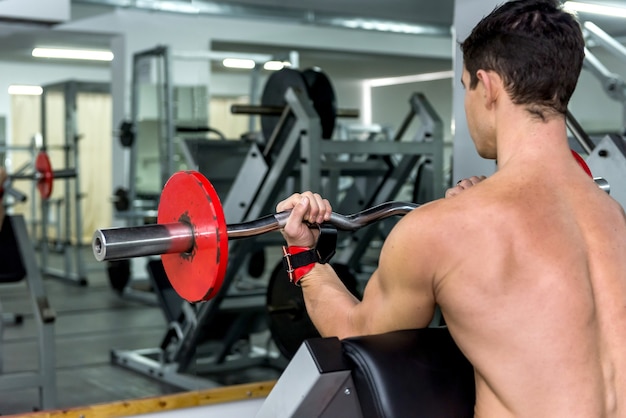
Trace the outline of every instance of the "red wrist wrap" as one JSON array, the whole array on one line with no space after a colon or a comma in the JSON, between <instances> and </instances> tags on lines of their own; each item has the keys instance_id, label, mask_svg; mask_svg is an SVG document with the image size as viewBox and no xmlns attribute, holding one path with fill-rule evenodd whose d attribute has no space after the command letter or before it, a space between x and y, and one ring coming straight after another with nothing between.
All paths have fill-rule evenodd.
<instances>
[{"instance_id":1,"label":"red wrist wrap","mask_svg":"<svg viewBox=\"0 0 626 418\"><path fill-rule=\"evenodd\" d=\"M291 257L298 254L305 253L310 253L311 249L307 247L297 246L291 246L287 247L283 246L283 260L290 282L297 284L302 277L313 269L317 260L311 260L311 262L305 265L294 267Z\"/></svg>"}]
</instances>

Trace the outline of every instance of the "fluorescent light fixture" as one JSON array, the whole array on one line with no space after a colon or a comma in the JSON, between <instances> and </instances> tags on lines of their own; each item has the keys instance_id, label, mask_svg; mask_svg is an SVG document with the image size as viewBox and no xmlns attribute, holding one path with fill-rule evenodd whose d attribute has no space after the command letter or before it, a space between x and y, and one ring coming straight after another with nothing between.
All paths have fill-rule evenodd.
<instances>
[{"instance_id":1,"label":"fluorescent light fixture","mask_svg":"<svg viewBox=\"0 0 626 418\"><path fill-rule=\"evenodd\" d=\"M108 61L112 61L114 57L113 52L102 50L79 50L73 49L51 48L34 48L32 52L32 57L45 58L76 59L83 60Z\"/></svg>"},{"instance_id":2,"label":"fluorescent light fixture","mask_svg":"<svg viewBox=\"0 0 626 418\"><path fill-rule=\"evenodd\" d=\"M254 60L249 59L227 58L222 61L222 62L225 67L230 68L248 69L252 69L256 66Z\"/></svg>"},{"instance_id":3,"label":"fluorescent light fixture","mask_svg":"<svg viewBox=\"0 0 626 418\"><path fill-rule=\"evenodd\" d=\"M375 20L358 18L333 18L325 19L322 17L317 20L323 23L332 26L373 31L390 32L395 33L421 35L446 36L450 34L450 30L440 26L426 25L419 25L408 23L392 21Z\"/></svg>"},{"instance_id":4,"label":"fluorescent light fixture","mask_svg":"<svg viewBox=\"0 0 626 418\"><path fill-rule=\"evenodd\" d=\"M196 6L191 4L193 1L187 0L188 4L181 3L180 1L160 1L156 2L153 0L147 1L143 0L137 0L137 6L140 8L150 8L167 12L171 12L193 14L198 14L200 10Z\"/></svg>"},{"instance_id":5,"label":"fluorescent light fixture","mask_svg":"<svg viewBox=\"0 0 626 418\"><path fill-rule=\"evenodd\" d=\"M454 71L449 70L447 71L443 71L430 73L426 73L404 76L384 78L365 80L363 83L371 87L377 87L398 85L412 83L431 81L453 78L454 76Z\"/></svg>"},{"instance_id":6,"label":"fluorescent light fixture","mask_svg":"<svg viewBox=\"0 0 626 418\"><path fill-rule=\"evenodd\" d=\"M8 95L41 95L43 92L42 86L28 85L10 85L8 89Z\"/></svg>"},{"instance_id":7,"label":"fluorescent light fixture","mask_svg":"<svg viewBox=\"0 0 626 418\"><path fill-rule=\"evenodd\" d=\"M290 67L292 63L285 61L269 61L264 64L263 68L266 70L271 71L277 71L282 69L285 67Z\"/></svg>"},{"instance_id":8,"label":"fluorescent light fixture","mask_svg":"<svg viewBox=\"0 0 626 418\"><path fill-rule=\"evenodd\" d=\"M610 6L606 5L594 4L572 1L566 1L564 4L564 9L573 12L578 12L596 14L605 15L609 16L616 17L626 18L626 8L622 7Z\"/></svg>"}]
</instances>

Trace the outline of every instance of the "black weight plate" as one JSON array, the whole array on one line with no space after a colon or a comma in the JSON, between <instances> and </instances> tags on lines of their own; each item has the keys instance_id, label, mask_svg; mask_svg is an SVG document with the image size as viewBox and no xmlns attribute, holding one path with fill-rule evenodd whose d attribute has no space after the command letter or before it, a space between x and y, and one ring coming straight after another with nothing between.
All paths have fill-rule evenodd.
<instances>
[{"instance_id":1,"label":"black weight plate","mask_svg":"<svg viewBox=\"0 0 626 418\"><path fill-rule=\"evenodd\" d=\"M117 188L114 194L114 205L117 211L125 211L129 210L130 206L129 194L128 190L120 187L121 188Z\"/></svg>"},{"instance_id":2,"label":"black weight plate","mask_svg":"<svg viewBox=\"0 0 626 418\"><path fill-rule=\"evenodd\" d=\"M264 248L260 248L255 250L250 257L248 264L248 273L251 277L256 278L260 278L265 270L265 265L266 261L265 252Z\"/></svg>"},{"instance_id":3,"label":"black weight plate","mask_svg":"<svg viewBox=\"0 0 626 418\"><path fill-rule=\"evenodd\" d=\"M301 287L293 285L289 280L281 260L274 269L269 281L266 301L269 319L269 327L273 340L282 354L289 359L293 357L304 340L321 336L320 335L307 314ZM357 289L357 280L346 265L338 264L333 264L333 267L346 286L356 297L361 298Z\"/></svg>"},{"instance_id":4,"label":"black weight plate","mask_svg":"<svg viewBox=\"0 0 626 418\"><path fill-rule=\"evenodd\" d=\"M121 145L126 148L132 146L134 142L135 138L135 134L134 127L132 123L128 121L122 121L120 125L120 132L119 137Z\"/></svg>"},{"instance_id":5,"label":"black weight plate","mask_svg":"<svg viewBox=\"0 0 626 418\"><path fill-rule=\"evenodd\" d=\"M319 117L322 128L322 139L331 139L335 128L335 124L337 113L336 96L332 85L327 75L318 68L311 68L303 71L302 74L307 84L309 96Z\"/></svg>"},{"instance_id":6,"label":"black weight plate","mask_svg":"<svg viewBox=\"0 0 626 418\"><path fill-rule=\"evenodd\" d=\"M130 266L130 260L120 260L116 261L109 261L107 267L107 272L111 288L117 292L117 293L122 294L130 280L131 273Z\"/></svg>"},{"instance_id":7,"label":"black weight plate","mask_svg":"<svg viewBox=\"0 0 626 418\"><path fill-rule=\"evenodd\" d=\"M267 305L269 320L269 328L273 339L279 350L286 358L291 359L301 344L306 339L320 336L310 319L306 311L301 288L290 283L288 277L281 260L276 266L271 275L267 292Z\"/></svg>"},{"instance_id":8,"label":"black weight plate","mask_svg":"<svg viewBox=\"0 0 626 418\"><path fill-rule=\"evenodd\" d=\"M290 88L302 92L304 95L308 93L307 85L301 73L295 69L284 68L280 70L272 73L265 84L261 99L261 106L274 106L284 108L287 104L285 97L286 92ZM266 145L270 139L275 128L279 121L280 116L264 116L261 116L261 127ZM282 135L287 135L295 122L294 118L289 118L286 122ZM277 138L274 146L279 149L284 137Z\"/></svg>"}]
</instances>

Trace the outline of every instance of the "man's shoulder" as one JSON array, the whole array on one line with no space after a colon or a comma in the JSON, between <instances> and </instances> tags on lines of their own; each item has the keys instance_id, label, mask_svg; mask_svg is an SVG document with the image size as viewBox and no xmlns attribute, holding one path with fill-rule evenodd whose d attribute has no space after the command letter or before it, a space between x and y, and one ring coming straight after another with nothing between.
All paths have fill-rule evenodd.
<instances>
[{"instance_id":1,"label":"man's shoulder","mask_svg":"<svg viewBox=\"0 0 626 418\"><path fill-rule=\"evenodd\" d=\"M471 216L478 216L482 214L488 214L496 210L506 210L507 207L511 207L512 200L504 194L497 191L485 190L475 191L471 189L456 196L434 200L417 208L416 212L425 217L442 220Z\"/></svg>"}]
</instances>

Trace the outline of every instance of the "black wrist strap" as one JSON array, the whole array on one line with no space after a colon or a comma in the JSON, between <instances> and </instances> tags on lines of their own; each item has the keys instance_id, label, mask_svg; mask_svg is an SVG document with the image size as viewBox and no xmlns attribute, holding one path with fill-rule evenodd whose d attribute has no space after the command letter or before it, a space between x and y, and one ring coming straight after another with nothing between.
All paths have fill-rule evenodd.
<instances>
[{"instance_id":1,"label":"black wrist strap","mask_svg":"<svg viewBox=\"0 0 626 418\"><path fill-rule=\"evenodd\" d=\"M319 258L317 253L315 249L310 249L310 250L296 254L290 254L289 257L292 269L294 269L311 264L318 262ZM287 268L286 264L284 268Z\"/></svg>"},{"instance_id":2,"label":"black wrist strap","mask_svg":"<svg viewBox=\"0 0 626 418\"><path fill-rule=\"evenodd\" d=\"M336 227L329 223L323 223L319 225L320 233L315 249L318 256L318 262L322 264L327 264L334 255L336 251L337 239L337 231Z\"/></svg>"},{"instance_id":3,"label":"black wrist strap","mask_svg":"<svg viewBox=\"0 0 626 418\"><path fill-rule=\"evenodd\" d=\"M337 230L332 224L326 223L318 225L320 232L315 248L295 254L286 254L283 258L283 265L288 272L307 265L315 263L325 264L329 262L336 252L337 234Z\"/></svg>"}]
</instances>

